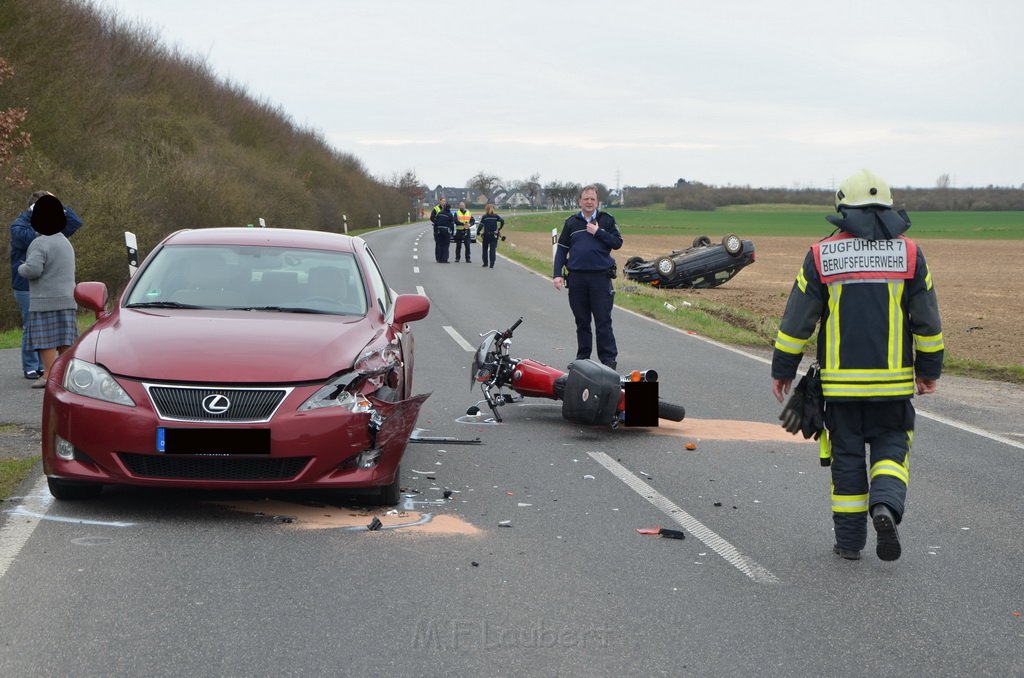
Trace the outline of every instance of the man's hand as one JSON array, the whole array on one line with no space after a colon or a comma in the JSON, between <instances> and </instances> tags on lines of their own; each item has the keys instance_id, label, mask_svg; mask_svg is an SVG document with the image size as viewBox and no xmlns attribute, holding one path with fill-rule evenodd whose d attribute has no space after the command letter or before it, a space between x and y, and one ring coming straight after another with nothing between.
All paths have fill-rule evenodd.
<instances>
[{"instance_id":1,"label":"man's hand","mask_svg":"<svg viewBox=\"0 0 1024 678\"><path fill-rule=\"evenodd\" d=\"M915 379L916 385L916 393L919 395L924 395L933 393L937 391L937 379L928 379L919 377Z\"/></svg>"},{"instance_id":2,"label":"man's hand","mask_svg":"<svg viewBox=\"0 0 1024 678\"><path fill-rule=\"evenodd\" d=\"M589 234L594 235L600 227L596 221L592 221L587 223L586 229Z\"/></svg>"},{"instance_id":3,"label":"man's hand","mask_svg":"<svg viewBox=\"0 0 1024 678\"><path fill-rule=\"evenodd\" d=\"M792 383L792 379L782 380L784 379L773 379L773 393L779 403L783 402L784 398L790 391Z\"/></svg>"},{"instance_id":4,"label":"man's hand","mask_svg":"<svg viewBox=\"0 0 1024 678\"><path fill-rule=\"evenodd\" d=\"M564 278L560 276L553 278L553 285L556 290L561 290L564 285Z\"/></svg>"}]
</instances>

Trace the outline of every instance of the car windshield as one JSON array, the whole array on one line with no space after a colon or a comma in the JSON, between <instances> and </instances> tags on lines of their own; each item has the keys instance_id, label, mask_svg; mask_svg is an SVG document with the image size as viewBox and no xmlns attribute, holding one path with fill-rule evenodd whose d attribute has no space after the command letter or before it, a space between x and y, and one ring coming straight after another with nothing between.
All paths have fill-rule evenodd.
<instances>
[{"instance_id":1,"label":"car windshield","mask_svg":"<svg viewBox=\"0 0 1024 678\"><path fill-rule=\"evenodd\" d=\"M365 315L367 308L365 287L353 254L332 251L262 246L212 245L170 245L162 248L138 275L126 301L127 308L200 308L353 315Z\"/></svg>"}]
</instances>

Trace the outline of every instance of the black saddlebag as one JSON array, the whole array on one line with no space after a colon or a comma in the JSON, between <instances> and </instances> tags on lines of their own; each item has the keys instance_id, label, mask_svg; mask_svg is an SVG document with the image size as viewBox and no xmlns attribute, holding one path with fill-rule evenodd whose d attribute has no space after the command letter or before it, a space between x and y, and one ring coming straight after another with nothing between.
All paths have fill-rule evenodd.
<instances>
[{"instance_id":1,"label":"black saddlebag","mask_svg":"<svg viewBox=\"0 0 1024 678\"><path fill-rule=\"evenodd\" d=\"M569 365L562 405L562 414L564 418L575 423L590 425L598 424L609 425L614 421L621 394L621 385L620 376L612 369L596 361L586 359L575 361Z\"/></svg>"}]
</instances>

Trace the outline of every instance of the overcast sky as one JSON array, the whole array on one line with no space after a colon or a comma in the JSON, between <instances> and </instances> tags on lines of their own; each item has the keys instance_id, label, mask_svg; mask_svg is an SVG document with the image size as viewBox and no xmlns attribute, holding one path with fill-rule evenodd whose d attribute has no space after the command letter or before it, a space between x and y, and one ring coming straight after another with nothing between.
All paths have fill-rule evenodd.
<instances>
[{"instance_id":1,"label":"overcast sky","mask_svg":"<svg viewBox=\"0 0 1024 678\"><path fill-rule=\"evenodd\" d=\"M864 166L899 186L934 186L939 175L949 174L955 186L1024 185L1024 3L1017 0L775 0L515 0L93 0L96 6L155 30L167 45L204 59L216 75L243 87L255 98L280 106L299 125L318 130L331 145L360 159L372 175L383 178L412 169L426 185L462 185L480 170L514 181L539 172L541 184L556 180L617 185L673 184L679 177L711 184L827 188Z\"/></svg>"}]
</instances>

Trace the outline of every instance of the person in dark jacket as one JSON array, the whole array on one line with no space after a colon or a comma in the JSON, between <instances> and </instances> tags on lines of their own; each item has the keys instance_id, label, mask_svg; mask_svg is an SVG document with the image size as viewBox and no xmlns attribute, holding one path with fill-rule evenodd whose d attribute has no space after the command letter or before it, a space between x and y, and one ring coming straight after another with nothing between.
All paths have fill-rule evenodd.
<instances>
[{"instance_id":1,"label":"person in dark jacket","mask_svg":"<svg viewBox=\"0 0 1024 678\"><path fill-rule=\"evenodd\" d=\"M615 276L616 263L610 252L621 248L623 241L612 215L599 211L596 185L588 185L581 190L579 197L580 211L567 219L557 242L553 272L553 284L557 291L566 285L563 267L569 271L568 288L569 303L576 322L577 348L576 359L590 359L595 333L598 358L604 364L615 370L617 362L617 347L612 327L611 313L614 303L614 290L611 279ZM594 331L590 330L592 318Z\"/></svg>"},{"instance_id":2,"label":"person in dark jacket","mask_svg":"<svg viewBox=\"0 0 1024 678\"><path fill-rule=\"evenodd\" d=\"M495 263L497 242L501 237L501 231L504 226L504 219L496 213L494 204L488 203L485 207L485 214L481 219L477 228L477 234L481 237L483 266L493 268Z\"/></svg>"},{"instance_id":3,"label":"person in dark jacket","mask_svg":"<svg viewBox=\"0 0 1024 678\"><path fill-rule=\"evenodd\" d=\"M448 205L443 202L440 206L441 208L432 218L435 241L435 260L439 263L449 263L449 249L451 238L455 228L455 220Z\"/></svg>"},{"instance_id":4,"label":"person in dark jacket","mask_svg":"<svg viewBox=\"0 0 1024 678\"><path fill-rule=\"evenodd\" d=\"M30 197L27 209L20 213L10 226L10 253L12 289L22 317L22 334L21 359L23 374L26 379L36 380L44 374L44 365L38 353L29 347L28 332L30 299L29 282L18 273L18 267L25 262L29 246L38 234L32 227L31 218L35 204L43 195L52 195L47 191L36 191ZM83 224L82 220L70 207L65 205L64 210L66 225L61 232L66 237L73 235Z\"/></svg>"},{"instance_id":5,"label":"person in dark jacket","mask_svg":"<svg viewBox=\"0 0 1024 678\"><path fill-rule=\"evenodd\" d=\"M848 560L858 560L867 540L867 518L869 514L877 536L876 555L884 561L899 559L901 548L896 527L904 517L915 414L910 398L935 392L943 365L944 345L937 300L931 275L920 246L902 234L911 226L904 210L894 211L891 190L881 178L864 169L843 181L836 195L837 214L827 217L841 232L812 245L796 277L775 342L771 370L773 394L780 403L788 395L804 350L819 323L817 351L824 408L824 427L819 440L824 465L831 465L834 553ZM865 448L869 448L870 466L865 460Z\"/></svg>"}]
</instances>

